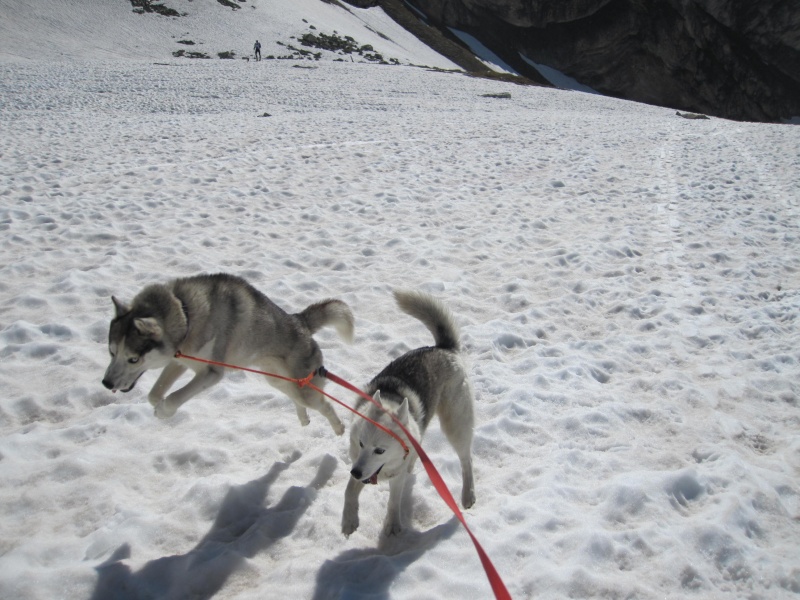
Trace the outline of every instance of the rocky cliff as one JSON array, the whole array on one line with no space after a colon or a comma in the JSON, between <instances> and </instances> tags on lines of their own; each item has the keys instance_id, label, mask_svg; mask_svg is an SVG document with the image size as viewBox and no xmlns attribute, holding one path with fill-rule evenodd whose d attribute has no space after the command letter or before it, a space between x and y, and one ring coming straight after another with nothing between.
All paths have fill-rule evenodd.
<instances>
[{"instance_id":1,"label":"rocky cliff","mask_svg":"<svg viewBox=\"0 0 800 600\"><path fill-rule=\"evenodd\" d=\"M800 115L800 3L795 0L760 0L756 2L730 0L406 0L416 10L425 15L427 23L446 33L450 27L472 34L522 74L536 80L541 78L528 61L550 66L607 95L739 120L776 121ZM352 0L360 5L381 4L386 0Z\"/></svg>"}]
</instances>

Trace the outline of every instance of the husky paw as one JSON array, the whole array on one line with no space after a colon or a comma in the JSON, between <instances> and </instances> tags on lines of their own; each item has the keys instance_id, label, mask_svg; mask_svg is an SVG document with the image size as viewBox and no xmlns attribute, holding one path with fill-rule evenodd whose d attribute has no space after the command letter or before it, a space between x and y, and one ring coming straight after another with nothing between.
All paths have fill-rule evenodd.
<instances>
[{"instance_id":1,"label":"husky paw","mask_svg":"<svg viewBox=\"0 0 800 600\"><path fill-rule=\"evenodd\" d=\"M344 435L345 429L344 425L340 422L336 423L331 423L334 433L338 436Z\"/></svg>"},{"instance_id":2,"label":"husky paw","mask_svg":"<svg viewBox=\"0 0 800 600\"><path fill-rule=\"evenodd\" d=\"M389 537L393 536L398 535L402 532L402 527L401 523L392 521L387 523L384 527L383 532L384 536Z\"/></svg>"},{"instance_id":3,"label":"husky paw","mask_svg":"<svg viewBox=\"0 0 800 600\"><path fill-rule=\"evenodd\" d=\"M148 395L148 400L149 402L154 408L164 401L164 398L160 396L151 393L151 394Z\"/></svg>"},{"instance_id":4,"label":"husky paw","mask_svg":"<svg viewBox=\"0 0 800 600\"><path fill-rule=\"evenodd\" d=\"M462 504L463 508L467 509L474 505L476 498L474 490L462 490Z\"/></svg>"},{"instance_id":5,"label":"husky paw","mask_svg":"<svg viewBox=\"0 0 800 600\"><path fill-rule=\"evenodd\" d=\"M155 408L155 416L160 419L166 419L171 417L175 415L177 408L167 403L167 401L163 399Z\"/></svg>"},{"instance_id":6,"label":"husky paw","mask_svg":"<svg viewBox=\"0 0 800 600\"><path fill-rule=\"evenodd\" d=\"M359 525L359 518L357 513L348 515L346 511L342 519L342 532L345 536L349 536L356 531Z\"/></svg>"}]
</instances>

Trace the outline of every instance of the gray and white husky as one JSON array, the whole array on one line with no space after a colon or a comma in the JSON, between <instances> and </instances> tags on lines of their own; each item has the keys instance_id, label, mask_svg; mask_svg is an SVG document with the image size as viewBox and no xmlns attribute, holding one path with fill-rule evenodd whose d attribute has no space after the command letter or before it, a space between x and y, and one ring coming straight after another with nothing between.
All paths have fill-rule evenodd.
<instances>
[{"instance_id":1,"label":"gray and white husky","mask_svg":"<svg viewBox=\"0 0 800 600\"><path fill-rule=\"evenodd\" d=\"M147 286L127 305L112 297L116 314L110 325L108 341L111 360L102 382L105 387L114 391L130 392L144 371L164 368L148 396L158 418L169 418L189 399L219 382L225 368L174 357L177 351L204 359L257 368L291 378L304 378L322 366L322 353L312 334L325 325L333 326L345 340L352 341L354 322L350 308L342 301L331 299L314 304L297 314L288 314L244 279L229 274L215 274L176 279L167 283ZM309 387L269 377L267 382L293 399L301 425L309 424L307 408L316 410L326 417L337 435L344 433L343 425L324 396ZM164 396L188 367L196 374L186 385ZM324 379L316 374L311 382L321 389Z\"/></svg>"},{"instance_id":2,"label":"gray and white husky","mask_svg":"<svg viewBox=\"0 0 800 600\"><path fill-rule=\"evenodd\" d=\"M370 382L365 391L398 419L418 441L436 413L439 417L441 428L459 456L462 472L462 505L468 509L475 501L471 451L474 423L473 394L460 353L459 331L449 310L435 298L426 294L407 291L396 291L394 295L400 309L423 323L434 336L435 346L415 349L395 359ZM387 536L399 533L402 529L401 503L406 480L412 469L417 456L409 442L409 456L404 459L404 450L395 438L358 416L354 416L350 437L350 454L353 465L346 489L341 531L349 537L359 526L359 496L366 484L376 484L380 480L388 480L390 488L388 509L383 531ZM406 440L405 435L387 414L365 399L360 399L355 408Z\"/></svg>"}]
</instances>

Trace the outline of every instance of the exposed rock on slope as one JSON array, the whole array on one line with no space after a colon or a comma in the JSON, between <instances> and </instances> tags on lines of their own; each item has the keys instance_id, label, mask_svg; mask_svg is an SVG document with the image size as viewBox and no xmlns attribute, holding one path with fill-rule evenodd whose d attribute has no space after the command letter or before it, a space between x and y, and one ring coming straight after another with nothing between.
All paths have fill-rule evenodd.
<instances>
[{"instance_id":1,"label":"exposed rock on slope","mask_svg":"<svg viewBox=\"0 0 800 600\"><path fill-rule=\"evenodd\" d=\"M534 84L548 86L552 86L539 72L531 68L520 69L519 72L522 77L499 73L491 70L468 49L445 27L427 23L403 0L345 0L351 5L362 8L367 8L379 6L396 22L414 35L421 41L466 71L474 75L496 79L502 79L521 84Z\"/></svg>"},{"instance_id":2,"label":"exposed rock on slope","mask_svg":"<svg viewBox=\"0 0 800 600\"><path fill-rule=\"evenodd\" d=\"M607 95L741 120L774 121L800 115L800 4L793 0L762 0L754 3L731 0L466 0L408 0L410 4L441 29L456 28L475 36L523 75L532 76L533 67L521 58L550 66ZM384 4L384 0L353 0L354 4L367 5Z\"/></svg>"}]
</instances>

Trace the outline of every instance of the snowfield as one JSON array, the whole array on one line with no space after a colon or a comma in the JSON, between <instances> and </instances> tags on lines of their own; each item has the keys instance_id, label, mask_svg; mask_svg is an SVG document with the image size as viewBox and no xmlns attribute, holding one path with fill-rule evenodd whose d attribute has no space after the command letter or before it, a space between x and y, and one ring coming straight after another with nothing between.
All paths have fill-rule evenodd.
<instances>
[{"instance_id":1,"label":"snowfield","mask_svg":"<svg viewBox=\"0 0 800 600\"><path fill-rule=\"evenodd\" d=\"M398 286L432 292L452 309L460 326L476 396L475 467L477 501L465 517L516 599L798 598L800 581L800 130L796 126L682 119L671 110L570 91L519 86L415 67L343 62L173 59L171 41L147 58L127 49L124 60L110 60L101 34L96 49L46 62L20 40L55 27L74 42L74 30L28 14L58 4L0 0L4 38L18 17L19 44L0 41L0 597L32 600L342 598L406 599L489 598L492 594L473 545L417 465L404 534L387 540L380 537L389 486L369 487L361 496L361 528L347 539L339 531L349 464L346 444L317 413L301 428L290 400L251 374L232 373L163 422L155 418L146 396L158 373L146 373L132 392L113 394L102 386L112 294L129 300L146 284L201 272L243 275L290 313L329 296L347 301L356 316L356 341L348 346L329 329L318 334L328 369L361 386L401 352L432 342L423 326L394 307L391 291ZM285 14L304 32L299 10L333 11L340 34L368 19L399 40L380 10L345 12L327 3L271 1L230 13ZM457 498L461 494L459 461L434 421L423 444ZM439 66L409 40L404 61ZM187 23L133 14L118 20L148 19L163 29ZM327 391L348 402L353 395L329 383ZM90 19L87 1L71 0ZM277 40L279 23L261 42Z\"/></svg>"}]
</instances>

